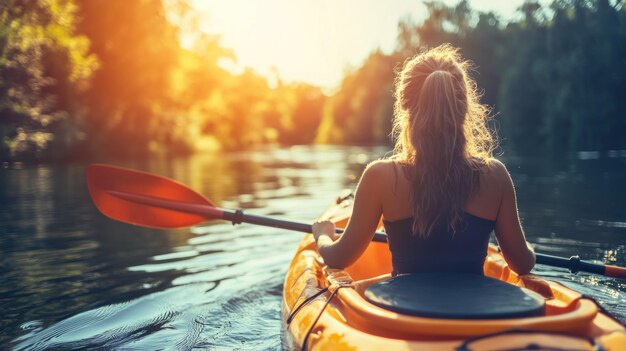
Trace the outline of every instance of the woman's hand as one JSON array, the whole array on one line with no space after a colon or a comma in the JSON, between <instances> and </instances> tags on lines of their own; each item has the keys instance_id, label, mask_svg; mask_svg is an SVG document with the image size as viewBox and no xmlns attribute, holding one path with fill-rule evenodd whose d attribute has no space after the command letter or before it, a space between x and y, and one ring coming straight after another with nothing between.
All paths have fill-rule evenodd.
<instances>
[{"instance_id":1,"label":"woman's hand","mask_svg":"<svg viewBox=\"0 0 626 351\"><path fill-rule=\"evenodd\" d=\"M327 235L333 241L337 240L337 236L335 233L336 228L335 224L327 220L322 220L324 221L319 221L315 222L312 226L312 233L314 237L317 243L321 235Z\"/></svg>"},{"instance_id":2,"label":"woman's hand","mask_svg":"<svg viewBox=\"0 0 626 351\"><path fill-rule=\"evenodd\" d=\"M382 214L381 189L381 184L388 184L385 177L388 172L386 163L378 162L368 167L362 176L356 191L352 215L342 235L335 235L335 225L328 221L319 221L313 225L312 231L316 241L318 251L328 267L341 269L347 267L354 263L367 248L373 237Z\"/></svg>"}]
</instances>

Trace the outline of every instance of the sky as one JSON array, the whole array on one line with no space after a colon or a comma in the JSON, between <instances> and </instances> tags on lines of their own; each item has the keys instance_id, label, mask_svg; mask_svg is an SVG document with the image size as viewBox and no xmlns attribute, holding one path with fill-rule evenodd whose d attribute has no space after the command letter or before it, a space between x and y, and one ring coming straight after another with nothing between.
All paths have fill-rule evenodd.
<instances>
[{"instance_id":1,"label":"sky","mask_svg":"<svg viewBox=\"0 0 626 351\"><path fill-rule=\"evenodd\" d=\"M209 34L221 34L221 45L234 50L238 62L228 68L236 71L248 66L263 75L272 76L277 73L281 80L288 82L300 81L310 83L331 91L338 86L347 68L360 66L369 53L378 48L389 54L395 47L398 21L408 17L417 22L423 20L426 14L425 6L418 0L192 0L192 5L200 14L200 29ZM470 0L470 6L475 9L496 12L504 19L513 18L524 0ZM459 1L443 1L451 6Z\"/></svg>"}]
</instances>

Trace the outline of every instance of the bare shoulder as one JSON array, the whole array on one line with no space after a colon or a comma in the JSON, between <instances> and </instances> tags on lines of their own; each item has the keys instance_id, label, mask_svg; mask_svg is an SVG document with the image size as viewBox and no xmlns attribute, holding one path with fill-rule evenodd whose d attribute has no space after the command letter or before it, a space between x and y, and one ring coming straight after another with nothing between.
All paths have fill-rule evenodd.
<instances>
[{"instance_id":1,"label":"bare shoulder","mask_svg":"<svg viewBox=\"0 0 626 351\"><path fill-rule=\"evenodd\" d=\"M500 189L504 190L508 188L512 185L512 181L509 172L507 168L503 162L497 159L493 158L489 158L486 163L482 173L490 183L498 184Z\"/></svg>"},{"instance_id":2,"label":"bare shoulder","mask_svg":"<svg viewBox=\"0 0 626 351\"><path fill-rule=\"evenodd\" d=\"M488 158L488 159L479 161L479 167L481 175L496 178L500 178L504 175L508 175L508 171L504 163L499 160L495 158Z\"/></svg>"},{"instance_id":3,"label":"bare shoulder","mask_svg":"<svg viewBox=\"0 0 626 351\"><path fill-rule=\"evenodd\" d=\"M380 173L384 173L388 172L395 167L395 163L393 160L389 159L378 159L368 164L366 168L366 172Z\"/></svg>"},{"instance_id":4,"label":"bare shoulder","mask_svg":"<svg viewBox=\"0 0 626 351\"><path fill-rule=\"evenodd\" d=\"M488 166L497 177L501 180L506 180L510 179L510 175L508 170L505 164L499 160L494 158L490 158L488 161Z\"/></svg>"},{"instance_id":5,"label":"bare shoulder","mask_svg":"<svg viewBox=\"0 0 626 351\"><path fill-rule=\"evenodd\" d=\"M375 184L379 184L384 183L390 179L393 174L395 165L395 161L388 159L380 159L369 163L364 172L362 177L361 182L367 182Z\"/></svg>"}]
</instances>

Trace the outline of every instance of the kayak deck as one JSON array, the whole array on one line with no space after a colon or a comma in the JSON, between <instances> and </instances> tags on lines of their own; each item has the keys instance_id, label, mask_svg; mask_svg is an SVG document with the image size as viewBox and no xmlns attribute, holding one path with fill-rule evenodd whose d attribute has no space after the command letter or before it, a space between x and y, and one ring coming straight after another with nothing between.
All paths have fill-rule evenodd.
<instances>
[{"instance_id":1,"label":"kayak deck","mask_svg":"<svg viewBox=\"0 0 626 351\"><path fill-rule=\"evenodd\" d=\"M541 295L545 300L545 316L486 320L446 319L418 317L393 312L369 303L362 294L371 284L389 277L388 273L392 271L390 253L386 243L372 242L356 263L344 270L327 269L316 249L312 235L307 235L299 245L286 277L283 296L284 346L288 348L327 350L379 349L408 350L454 350L470 341L474 346L466 349L489 349L490 346L525 347L531 342L543 346L587 350L593 350L595 342L602 343L605 350L626 350L626 330L619 322L600 312L594 302L578 293L557 283L546 281L532 275L519 276L511 270L495 247L490 247L484 267L485 275L531 290ZM345 202L333 207L322 216L335 222L338 227L345 227L352 207Z\"/></svg>"}]
</instances>

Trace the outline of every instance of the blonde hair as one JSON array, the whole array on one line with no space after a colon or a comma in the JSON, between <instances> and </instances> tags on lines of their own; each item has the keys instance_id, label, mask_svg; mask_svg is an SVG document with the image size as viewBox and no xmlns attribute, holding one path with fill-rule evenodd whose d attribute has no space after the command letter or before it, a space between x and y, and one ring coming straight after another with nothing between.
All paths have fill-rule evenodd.
<instances>
[{"instance_id":1,"label":"blonde hair","mask_svg":"<svg viewBox=\"0 0 626 351\"><path fill-rule=\"evenodd\" d=\"M489 108L480 103L476 83L468 76L469 62L462 59L457 50L448 44L444 44L408 59L396 77L393 134L396 140L394 152L394 159L411 167L406 167L408 176L411 181L411 201L413 208L413 232L426 237L443 224L453 232L463 216L465 203L478 187L480 169L494 153L495 141L487 126Z\"/></svg>"}]
</instances>

